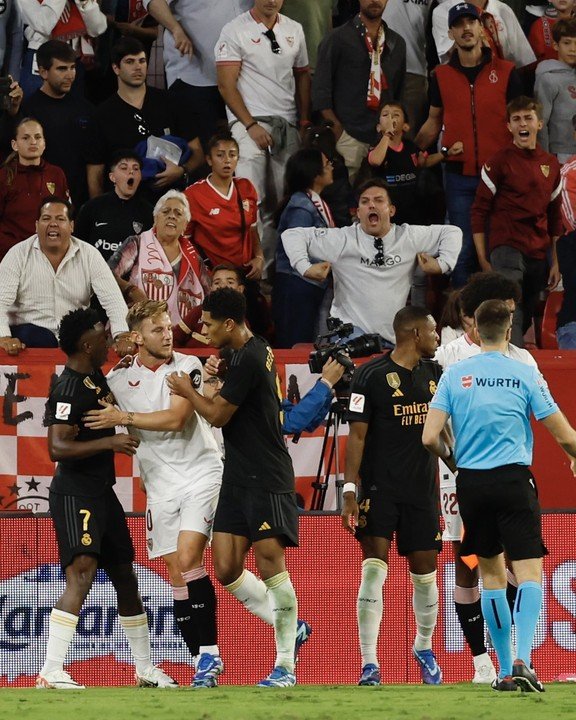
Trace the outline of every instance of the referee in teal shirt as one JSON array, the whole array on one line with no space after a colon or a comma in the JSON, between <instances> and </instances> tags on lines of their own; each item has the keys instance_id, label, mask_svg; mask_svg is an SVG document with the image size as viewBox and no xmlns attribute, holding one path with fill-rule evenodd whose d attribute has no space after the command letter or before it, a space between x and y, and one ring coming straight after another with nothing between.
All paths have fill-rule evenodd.
<instances>
[{"instance_id":1,"label":"referee in teal shirt","mask_svg":"<svg viewBox=\"0 0 576 720\"><path fill-rule=\"evenodd\" d=\"M572 460L571 467L574 474L576 467L576 434L554 401L543 378L537 369L505 356L511 332L511 315L508 306L501 300L488 300L481 304L475 314L475 322L481 342L482 354L454 364L444 372L430 406L423 433L423 442L427 449L457 470L457 495L465 531L461 555L477 554L483 583L482 610L499 662L499 676L491 686L498 691L544 692L544 688L531 665L531 650L542 603L542 557L547 553L541 534L541 513L534 480L529 466L532 461L533 437L530 425L530 415L541 421ZM517 631L516 660L512 656L510 632L512 619L506 596L505 551L519 584L513 615ZM443 431L450 417L455 441L454 449L447 445Z\"/></svg>"}]
</instances>

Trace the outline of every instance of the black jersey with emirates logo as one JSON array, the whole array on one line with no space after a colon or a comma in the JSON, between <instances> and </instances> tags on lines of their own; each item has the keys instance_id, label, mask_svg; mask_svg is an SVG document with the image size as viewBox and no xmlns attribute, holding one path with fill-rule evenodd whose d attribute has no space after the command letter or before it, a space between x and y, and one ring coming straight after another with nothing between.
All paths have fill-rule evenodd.
<instances>
[{"instance_id":1,"label":"black jersey with emirates logo","mask_svg":"<svg viewBox=\"0 0 576 720\"><path fill-rule=\"evenodd\" d=\"M74 441L84 442L114 435L115 429L91 430L85 427L81 417L89 410L103 408L98 402L102 398L110 402L115 402L102 370L98 370L91 374L79 373L66 366L62 373L56 380L52 387L47 401L44 422L46 426L61 424L79 427ZM55 493L95 497L104 494L115 482L114 454L111 450L97 453L89 457L59 461L50 488Z\"/></svg>"},{"instance_id":2,"label":"black jersey with emirates logo","mask_svg":"<svg viewBox=\"0 0 576 720\"><path fill-rule=\"evenodd\" d=\"M246 487L257 487L275 493L294 492L294 476L292 463L282 436L280 416L281 407L280 390L273 353L266 340L254 335L243 347L234 352L229 362L225 381L220 394L228 402L238 407L231 419L223 428L225 455L223 482Z\"/></svg>"},{"instance_id":3,"label":"black jersey with emirates logo","mask_svg":"<svg viewBox=\"0 0 576 720\"><path fill-rule=\"evenodd\" d=\"M422 433L429 403L433 396L442 371L440 366L433 360L423 360L411 371L396 364L390 355L376 357L356 370L352 383L347 418L349 422L363 422L368 424L368 428L360 470L363 491L368 493L372 485L385 490L387 498L394 502L427 506L435 493L436 461L422 444Z\"/></svg>"}]
</instances>

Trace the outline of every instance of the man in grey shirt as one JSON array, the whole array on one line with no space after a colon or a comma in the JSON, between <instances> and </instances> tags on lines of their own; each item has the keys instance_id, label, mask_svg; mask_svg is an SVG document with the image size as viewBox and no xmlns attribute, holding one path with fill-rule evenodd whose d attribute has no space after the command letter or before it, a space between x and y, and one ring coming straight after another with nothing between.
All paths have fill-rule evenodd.
<instances>
[{"instance_id":1,"label":"man in grey shirt","mask_svg":"<svg viewBox=\"0 0 576 720\"><path fill-rule=\"evenodd\" d=\"M286 230L281 238L292 267L304 277L320 280L332 272L334 283L334 298L330 313L355 326L356 333L378 333L389 347L393 347L394 335L392 323L396 312L405 306L410 289L413 271L416 264L427 274L448 274L455 265L461 247L462 233L459 228L448 225L416 226L396 225L391 222L394 212L385 182L377 177L366 181L358 189L358 224L338 229L314 228L297 228ZM316 262L310 258L322 258Z\"/></svg>"}]
</instances>

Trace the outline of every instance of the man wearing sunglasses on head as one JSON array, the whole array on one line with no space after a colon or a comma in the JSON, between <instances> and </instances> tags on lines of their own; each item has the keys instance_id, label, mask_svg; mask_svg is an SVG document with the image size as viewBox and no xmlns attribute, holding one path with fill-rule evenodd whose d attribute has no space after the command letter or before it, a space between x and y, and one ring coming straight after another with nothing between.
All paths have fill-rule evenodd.
<instances>
[{"instance_id":1,"label":"man wearing sunglasses on head","mask_svg":"<svg viewBox=\"0 0 576 720\"><path fill-rule=\"evenodd\" d=\"M239 160L236 173L239 177L246 177L255 185L260 200L262 225L260 236L265 258L265 271L273 261L276 242L273 213L283 191L284 170L287 159L299 148L299 133L312 124L309 119L310 103L310 78L307 49L302 25L279 13L284 0L254 0L254 6L224 26L215 49L219 91L227 106L227 114L232 134L239 147Z\"/></svg>"},{"instance_id":2,"label":"man wearing sunglasses on head","mask_svg":"<svg viewBox=\"0 0 576 720\"><path fill-rule=\"evenodd\" d=\"M285 231L281 236L285 251L293 268L304 277L317 280L324 279L331 270L334 280L334 298L330 313L355 326L355 333L351 337L367 333L378 333L382 338L384 347L394 347L393 317L406 304L416 263L428 274L448 274L454 266L461 247L462 233L459 228L448 225L419 226L415 225L395 225L392 221L395 209L391 202L385 181L374 177L358 187L358 224L338 229L316 228L293 228ZM322 258L322 262L312 263L309 257Z\"/></svg>"}]
</instances>

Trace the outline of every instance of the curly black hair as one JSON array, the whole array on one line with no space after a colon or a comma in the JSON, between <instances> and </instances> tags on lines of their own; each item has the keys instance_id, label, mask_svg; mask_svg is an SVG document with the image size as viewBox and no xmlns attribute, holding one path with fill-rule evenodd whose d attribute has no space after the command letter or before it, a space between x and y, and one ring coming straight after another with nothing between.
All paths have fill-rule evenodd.
<instances>
[{"instance_id":1,"label":"curly black hair","mask_svg":"<svg viewBox=\"0 0 576 720\"><path fill-rule=\"evenodd\" d=\"M202 306L204 311L209 312L214 319L222 321L228 319L232 319L235 323L240 324L245 323L246 311L246 300L244 294L231 288L225 287L216 290L210 293L205 299Z\"/></svg>"},{"instance_id":2,"label":"curly black hair","mask_svg":"<svg viewBox=\"0 0 576 720\"><path fill-rule=\"evenodd\" d=\"M100 321L98 314L95 310L88 308L86 309L79 309L71 311L62 318L58 331L59 345L63 352L69 357L79 351L79 344L81 339L84 334L95 327Z\"/></svg>"},{"instance_id":3,"label":"curly black hair","mask_svg":"<svg viewBox=\"0 0 576 720\"><path fill-rule=\"evenodd\" d=\"M460 307L464 315L468 317L474 317L475 312L482 302L493 299L502 300L513 300L518 303L521 296L521 290L519 285L514 281L497 272L486 272L484 273L476 273L470 276L468 283L462 289L459 298Z\"/></svg>"}]
</instances>

